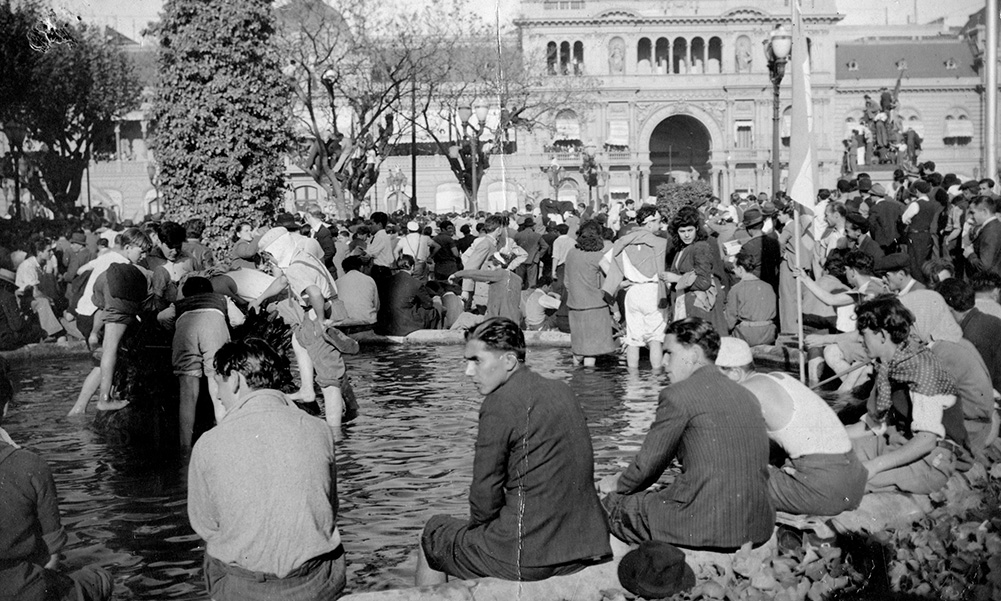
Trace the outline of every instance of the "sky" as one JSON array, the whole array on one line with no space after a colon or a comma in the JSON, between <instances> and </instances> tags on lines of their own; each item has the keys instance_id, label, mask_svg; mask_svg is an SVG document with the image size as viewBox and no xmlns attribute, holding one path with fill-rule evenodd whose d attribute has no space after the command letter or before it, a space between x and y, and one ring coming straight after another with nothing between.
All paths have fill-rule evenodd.
<instances>
[{"instance_id":1,"label":"sky","mask_svg":"<svg viewBox=\"0 0 1001 601\"><path fill-rule=\"evenodd\" d=\"M985 5L985 0L836 0L839 11L847 16L842 23L849 25L859 25L877 23L905 23L917 11L917 22L925 23L945 16L949 25L962 25L969 15ZM103 25L109 25L131 38L138 40L140 32L149 21L156 20L162 5L162 0L48 0L58 14L68 17L82 17L85 21ZM488 0L471 0L470 5L490 21L494 19L495 3ZM517 14L518 1L506 0L501 2L501 21L508 22ZM623 5L628 5L630 0L623 0Z\"/></svg>"}]
</instances>

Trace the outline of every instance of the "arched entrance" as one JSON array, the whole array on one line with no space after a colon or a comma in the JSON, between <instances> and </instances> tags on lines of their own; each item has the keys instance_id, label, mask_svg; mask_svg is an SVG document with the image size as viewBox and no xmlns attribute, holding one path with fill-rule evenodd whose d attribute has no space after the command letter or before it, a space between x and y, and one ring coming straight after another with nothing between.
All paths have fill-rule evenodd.
<instances>
[{"instance_id":1,"label":"arched entrance","mask_svg":"<svg viewBox=\"0 0 1001 601\"><path fill-rule=\"evenodd\" d=\"M673 115L660 122L654 129L650 139L650 157L649 194L655 196L658 185L674 182L684 182L700 179L709 181L710 171L711 136L704 124L696 118L688 115Z\"/></svg>"}]
</instances>

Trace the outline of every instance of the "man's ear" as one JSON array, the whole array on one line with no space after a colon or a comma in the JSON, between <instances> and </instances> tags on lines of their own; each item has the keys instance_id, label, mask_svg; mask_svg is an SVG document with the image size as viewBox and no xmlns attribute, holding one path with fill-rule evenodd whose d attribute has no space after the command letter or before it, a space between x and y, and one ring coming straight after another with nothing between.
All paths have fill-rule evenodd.
<instances>
[{"instance_id":1,"label":"man's ear","mask_svg":"<svg viewBox=\"0 0 1001 601\"><path fill-rule=\"evenodd\" d=\"M514 352L509 352L504 355L505 366L506 370L510 372L515 370L518 367L519 361Z\"/></svg>"}]
</instances>

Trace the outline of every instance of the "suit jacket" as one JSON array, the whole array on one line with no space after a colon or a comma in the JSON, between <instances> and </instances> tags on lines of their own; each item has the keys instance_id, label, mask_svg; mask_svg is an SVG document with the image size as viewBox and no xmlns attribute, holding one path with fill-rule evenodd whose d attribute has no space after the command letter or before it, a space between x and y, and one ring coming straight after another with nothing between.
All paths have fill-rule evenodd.
<instances>
[{"instance_id":1,"label":"suit jacket","mask_svg":"<svg viewBox=\"0 0 1001 601\"><path fill-rule=\"evenodd\" d=\"M777 238L770 235L762 235L750 239L742 245L741 250L759 258L760 266L754 271L754 275L771 286L776 291L779 283L779 269L782 258L782 250Z\"/></svg>"},{"instance_id":2,"label":"suit jacket","mask_svg":"<svg viewBox=\"0 0 1001 601\"><path fill-rule=\"evenodd\" d=\"M1001 390L1001 346L997 342L1001 337L1001 319L984 313L973 307L960 322L963 333L963 337L970 341L978 350L988 370L994 389Z\"/></svg>"},{"instance_id":3,"label":"suit jacket","mask_svg":"<svg viewBox=\"0 0 1001 601\"><path fill-rule=\"evenodd\" d=\"M976 271L989 272L1001 275L1001 221L996 219L989 222L982 227L973 242L974 253L968 257L968 262Z\"/></svg>"},{"instance_id":4,"label":"suit jacket","mask_svg":"<svg viewBox=\"0 0 1001 601\"><path fill-rule=\"evenodd\" d=\"M405 271L399 271L391 276L386 302L382 305L377 323L376 331L381 334L393 336L405 336L419 329L432 329L438 326L439 316L433 305L431 294L422 282Z\"/></svg>"},{"instance_id":5,"label":"suit jacket","mask_svg":"<svg viewBox=\"0 0 1001 601\"><path fill-rule=\"evenodd\" d=\"M898 223L905 210L905 206L896 200L886 199L873 205L870 211L869 221L870 227L870 234L880 247L887 246L899 238Z\"/></svg>"},{"instance_id":6,"label":"suit jacket","mask_svg":"<svg viewBox=\"0 0 1001 601\"><path fill-rule=\"evenodd\" d=\"M879 243L877 243L871 236L867 235L862 238L862 239L856 249L872 257L874 261L884 257L884 253Z\"/></svg>"},{"instance_id":7,"label":"suit jacket","mask_svg":"<svg viewBox=\"0 0 1001 601\"><path fill-rule=\"evenodd\" d=\"M688 378L661 391L655 419L637 456L619 479L618 492L622 494L643 494L647 520L653 539L691 547L737 548L746 542L762 543L771 537L775 513L768 494L768 473L769 443L759 403L749 391L726 377L714 366L703 366ZM658 480L676 458L683 470L671 484L656 492L643 492Z\"/></svg>"},{"instance_id":8,"label":"suit jacket","mask_svg":"<svg viewBox=\"0 0 1001 601\"><path fill-rule=\"evenodd\" d=\"M606 518L595 491L593 475L593 453L590 436L583 412L570 388L564 382L543 378L523 365L500 387L485 397L480 409L472 482L469 495L470 521L464 540L499 561L530 567L542 567L611 554Z\"/></svg>"}]
</instances>

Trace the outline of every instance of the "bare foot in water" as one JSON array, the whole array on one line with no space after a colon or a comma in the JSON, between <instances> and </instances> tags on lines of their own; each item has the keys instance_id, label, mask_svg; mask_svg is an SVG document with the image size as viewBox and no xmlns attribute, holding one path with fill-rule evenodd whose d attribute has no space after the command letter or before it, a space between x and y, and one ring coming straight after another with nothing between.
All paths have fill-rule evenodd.
<instances>
[{"instance_id":1,"label":"bare foot in water","mask_svg":"<svg viewBox=\"0 0 1001 601\"><path fill-rule=\"evenodd\" d=\"M121 400L101 400L96 403L96 409L99 411L113 411L122 409L129 405L129 401Z\"/></svg>"}]
</instances>

